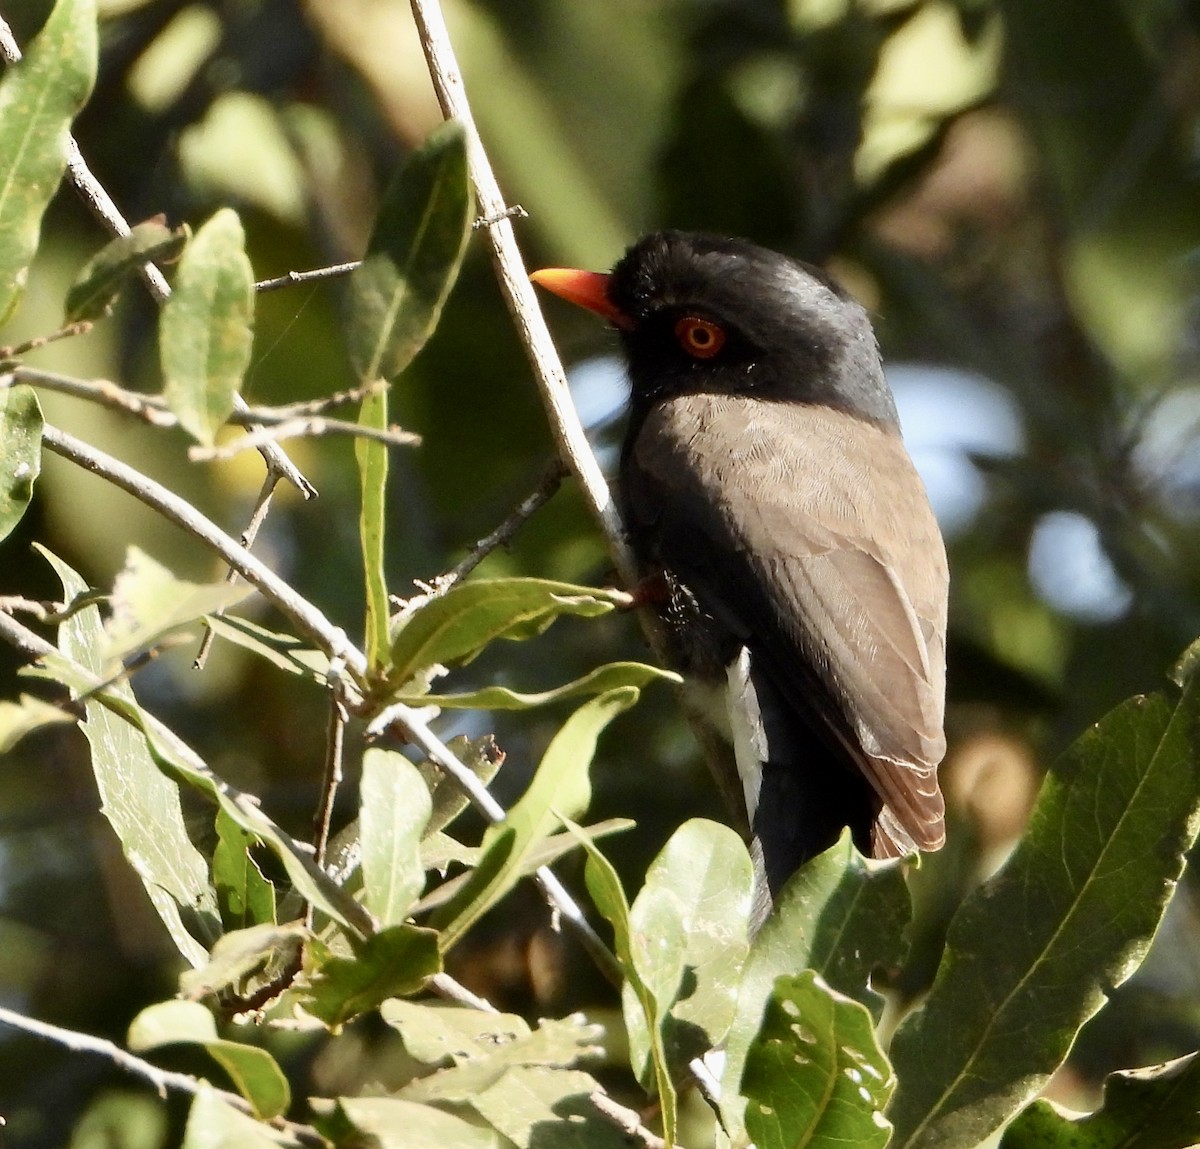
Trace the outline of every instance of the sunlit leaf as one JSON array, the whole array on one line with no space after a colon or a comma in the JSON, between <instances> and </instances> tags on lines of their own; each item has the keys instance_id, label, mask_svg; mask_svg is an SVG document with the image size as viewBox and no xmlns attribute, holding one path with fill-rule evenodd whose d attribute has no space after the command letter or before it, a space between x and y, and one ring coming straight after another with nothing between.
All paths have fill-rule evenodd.
<instances>
[{"instance_id":1,"label":"sunlit leaf","mask_svg":"<svg viewBox=\"0 0 1200 1149\"><path fill-rule=\"evenodd\" d=\"M115 579L111 601L111 615L105 626L107 640L103 648L103 657L114 661L153 645L171 631L198 621L208 614L222 611L249 596L254 590L245 584L222 581L209 584L198 584L177 578L172 572L136 547L129 547L125 566Z\"/></svg>"},{"instance_id":2,"label":"sunlit leaf","mask_svg":"<svg viewBox=\"0 0 1200 1149\"><path fill-rule=\"evenodd\" d=\"M292 1101L288 1081L271 1053L259 1047L220 1038L212 1014L200 1003L176 1000L159 1003L142 1010L130 1025L127 1042L131 1051L140 1053L166 1045L178 1043L200 1045L224 1069L236 1089L252 1106L257 1117L269 1120L286 1112Z\"/></svg>"},{"instance_id":3,"label":"sunlit leaf","mask_svg":"<svg viewBox=\"0 0 1200 1149\"><path fill-rule=\"evenodd\" d=\"M470 1123L462 1118L427 1105L395 1098L359 1097L339 1099L339 1114L350 1128L348 1135L337 1137L339 1144L368 1144L378 1149L502 1149L503 1141L493 1130ZM338 1133L328 1121L324 1126L336 1137Z\"/></svg>"},{"instance_id":4,"label":"sunlit leaf","mask_svg":"<svg viewBox=\"0 0 1200 1149\"><path fill-rule=\"evenodd\" d=\"M1065 1057L1080 1027L1140 964L1182 870L1184 856L1195 840L1200 802L1200 762L1195 735L1200 709L1200 679L1191 679L1174 708L1162 696L1140 697L1124 703L1081 737L1052 768L1020 845L1002 870L965 901L950 925L946 951L926 1005L902 1024L890 1048L900 1082L891 1114L898 1147L975 1145L1034 1097Z\"/></svg>"},{"instance_id":5,"label":"sunlit leaf","mask_svg":"<svg viewBox=\"0 0 1200 1149\"><path fill-rule=\"evenodd\" d=\"M364 754L359 819L363 886L367 906L383 926L401 923L407 916L425 884L425 872L420 853L421 838L431 811L431 799L429 790L418 769L399 752L370 748Z\"/></svg>"},{"instance_id":6,"label":"sunlit leaf","mask_svg":"<svg viewBox=\"0 0 1200 1149\"><path fill-rule=\"evenodd\" d=\"M742 1117L738 1091L745 1055L761 1024L764 1009L778 977L804 969L814 969L834 989L865 1004L878 1020L883 1001L868 985L874 968L899 966L906 950L904 932L910 917L908 890L900 866L870 861L859 855L847 831L838 843L800 868L781 891L772 913L754 940L738 993L737 1011L724 1047L722 1109L728 1128L738 1130Z\"/></svg>"},{"instance_id":7,"label":"sunlit leaf","mask_svg":"<svg viewBox=\"0 0 1200 1149\"><path fill-rule=\"evenodd\" d=\"M489 1056L497 1046L530 1034L530 1025L517 1015L472 1009L454 1004L435 1002L416 1003L400 999L384 1001L380 1010L382 1018L399 1032L407 1053L416 1060L428 1066L450 1063L456 1064Z\"/></svg>"},{"instance_id":8,"label":"sunlit leaf","mask_svg":"<svg viewBox=\"0 0 1200 1149\"><path fill-rule=\"evenodd\" d=\"M609 612L627 597L616 592L533 578L508 578L472 581L456 585L447 592L421 603L398 622L392 641L388 679L399 687L428 665L467 662L496 639L524 640L541 633L563 614L592 617Z\"/></svg>"},{"instance_id":9,"label":"sunlit leaf","mask_svg":"<svg viewBox=\"0 0 1200 1149\"><path fill-rule=\"evenodd\" d=\"M672 1065L681 1066L721 1044L733 1018L742 968L748 949L748 928L752 897L753 869L747 847L730 827L702 819L692 819L676 830L651 865L630 910L630 953L641 979L654 996L660 1010L663 1046ZM641 1072L650 1053L648 1037L642 1027L642 1009L629 985L623 999L634 1067Z\"/></svg>"},{"instance_id":10,"label":"sunlit leaf","mask_svg":"<svg viewBox=\"0 0 1200 1149\"><path fill-rule=\"evenodd\" d=\"M80 725L91 747L92 766L100 796L102 810L121 843L124 852L181 953L193 966L207 962L206 942L219 934L216 894L210 883L207 861L191 842L184 822L177 785L157 768L144 735L94 700L86 702L87 721ZM61 653L95 675L102 672L100 656L103 634L98 608L90 605L72 615L59 627ZM65 563L43 550L62 582L67 600L87 589L82 579ZM135 707L129 683L118 683L109 688L109 694ZM61 679L77 695L86 692L91 684ZM184 923L183 913L201 934L198 939Z\"/></svg>"},{"instance_id":11,"label":"sunlit leaf","mask_svg":"<svg viewBox=\"0 0 1200 1149\"><path fill-rule=\"evenodd\" d=\"M41 438L43 422L41 409L35 392L26 386L0 388L0 541L8 536L20 521L28 508L41 467Z\"/></svg>"},{"instance_id":12,"label":"sunlit leaf","mask_svg":"<svg viewBox=\"0 0 1200 1149\"><path fill-rule=\"evenodd\" d=\"M758 1149L839 1149L851 1145L858 1149L884 1149L891 1130L882 1113L896 1081L875 1037L871 1016L864 1006L830 989L814 971L804 971L793 977L779 977L768 1001L760 1030L747 1055L740 1089L746 1099L745 1127Z\"/></svg>"},{"instance_id":13,"label":"sunlit leaf","mask_svg":"<svg viewBox=\"0 0 1200 1149\"><path fill-rule=\"evenodd\" d=\"M486 856L459 894L435 915L432 924L441 931L443 949L448 951L475 921L511 889L522 876L524 863L530 852L557 827L562 816L579 816L589 803L591 792L588 773L599 735L612 719L635 703L639 692L629 687L611 691L584 704L567 720L549 745L526 793L511 809L503 822L489 828L484 840Z\"/></svg>"},{"instance_id":14,"label":"sunlit leaf","mask_svg":"<svg viewBox=\"0 0 1200 1149\"><path fill-rule=\"evenodd\" d=\"M39 35L29 44L20 63L7 66L0 80L0 326L9 318L18 303L26 281L29 266L38 247L42 217L59 184L67 162L71 121L90 95L98 56L95 0L58 0Z\"/></svg>"},{"instance_id":15,"label":"sunlit leaf","mask_svg":"<svg viewBox=\"0 0 1200 1149\"><path fill-rule=\"evenodd\" d=\"M0 753L6 753L28 734L49 724L67 724L75 722L75 717L60 708L28 694L21 694L17 703L0 699Z\"/></svg>"},{"instance_id":16,"label":"sunlit leaf","mask_svg":"<svg viewBox=\"0 0 1200 1149\"><path fill-rule=\"evenodd\" d=\"M572 821L564 820L568 830L575 834L588 855L585 871L587 888L596 908L613 928L615 953L622 971L641 1009L642 1022L650 1046L650 1065L660 1104L664 1134L669 1145L675 1142L678 1101L670 1074L661 1032L662 1009L652 990L643 980L633 954L632 930L629 905L619 877L610 862Z\"/></svg>"},{"instance_id":17,"label":"sunlit leaf","mask_svg":"<svg viewBox=\"0 0 1200 1149\"><path fill-rule=\"evenodd\" d=\"M203 445L212 445L216 433L233 409L234 399L250 361L253 340L254 276L244 249L244 233L239 219L231 209L220 209L197 232L181 259L171 295L163 308L159 326L160 352L166 401L184 429Z\"/></svg>"},{"instance_id":18,"label":"sunlit leaf","mask_svg":"<svg viewBox=\"0 0 1200 1149\"><path fill-rule=\"evenodd\" d=\"M522 710L579 697L593 696L623 686L643 687L655 680L678 682L680 677L672 672L637 662L618 662L604 665L569 683L542 692L524 693L499 686L488 686L473 691L456 694L431 693L406 695L400 692L392 700L416 706L431 705L446 709Z\"/></svg>"},{"instance_id":19,"label":"sunlit leaf","mask_svg":"<svg viewBox=\"0 0 1200 1149\"><path fill-rule=\"evenodd\" d=\"M202 1084L191 1106L180 1149L276 1149L279 1145L295 1144L290 1135L240 1112L218 1097L211 1088Z\"/></svg>"},{"instance_id":20,"label":"sunlit leaf","mask_svg":"<svg viewBox=\"0 0 1200 1149\"><path fill-rule=\"evenodd\" d=\"M228 932L217 940L206 964L197 969L184 972L180 978L181 993L193 1000L231 996L243 1001L255 996L265 989L275 988L275 995L284 990L299 971L303 945L310 935L300 922L277 924L266 923Z\"/></svg>"},{"instance_id":21,"label":"sunlit leaf","mask_svg":"<svg viewBox=\"0 0 1200 1149\"><path fill-rule=\"evenodd\" d=\"M436 932L408 925L390 926L355 946L354 956L349 958L320 954L314 958L314 968L309 971L309 986L300 994L304 1009L335 1029L357 1015L379 1006L386 999L414 993L423 987L428 978L442 970ZM313 955L318 947L310 947L309 954Z\"/></svg>"}]
</instances>

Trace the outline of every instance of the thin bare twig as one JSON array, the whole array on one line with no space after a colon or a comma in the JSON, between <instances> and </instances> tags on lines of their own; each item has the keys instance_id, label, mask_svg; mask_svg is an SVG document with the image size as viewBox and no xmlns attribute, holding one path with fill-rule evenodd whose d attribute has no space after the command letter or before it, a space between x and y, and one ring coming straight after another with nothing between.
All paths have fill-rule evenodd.
<instances>
[{"instance_id":1,"label":"thin bare twig","mask_svg":"<svg viewBox=\"0 0 1200 1149\"><path fill-rule=\"evenodd\" d=\"M178 495L120 461L47 423L43 428L42 440L46 447L125 490L201 541L234 568L287 616L332 659L341 659L352 675L361 680L367 669L366 659L341 629L330 622L318 608L298 593L283 579Z\"/></svg>"},{"instance_id":2,"label":"thin bare twig","mask_svg":"<svg viewBox=\"0 0 1200 1149\"><path fill-rule=\"evenodd\" d=\"M90 319L69 324L47 335L37 336L15 345L7 346L0 346L0 359L4 359L25 354L32 351L38 350L54 342L84 334L90 331L94 325Z\"/></svg>"},{"instance_id":3,"label":"thin bare twig","mask_svg":"<svg viewBox=\"0 0 1200 1149\"><path fill-rule=\"evenodd\" d=\"M633 586L637 578L636 566L624 537L621 521L607 484L572 403L563 369L518 249L508 209L475 126L461 73L437 0L410 0L433 83L444 115L460 122L466 131L469 168L481 217L496 221L487 227L501 289L532 367L560 456L580 483L584 497L605 534L612 557L626 586Z\"/></svg>"},{"instance_id":4,"label":"thin bare twig","mask_svg":"<svg viewBox=\"0 0 1200 1149\"><path fill-rule=\"evenodd\" d=\"M563 462L556 458L546 468L535 490L521 502L498 527L475 543L466 557L448 571L434 579L432 584L436 591L442 593L466 577L493 551L511 541L522 525L556 493L567 472Z\"/></svg>"},{"instance_id":5,"label":"thin bare twig","mask_svg":"<svg viewBox=\"0 0 1200 1149\"><path fill-rule=\"evenodd\" d=\"M249 521L239 540L240 544L249 551L252 547L258 532L268 513L271 500L280 478L275 473L268 471L258 495ZM201 645L193 662L193 669L198 671L203 669L215 639L215 632L210 624L206 624ZM225 581L229 585L236 583L239 576L237 571L232 567L227 567ZM223 609L217 612L218 616L225 614Z\"/></svg>"},{"instance_id":6,"label":"thin bare twig","mask_svg":"<svg viewBox=\"0 0 1200 1149\"><path fill-rule=\"evenodd\" d=\"M482 1012L496 1014L500 1011L487 1000L473 993L448 974L440 973L432 976L425 985L437 995Z\"/></svg>"},{"instance_id":7,"label":"thin bare twig","mask_svg":"<svg viewBox=\"0 0 1200 1149\"><path fill-rule=\"evenodd\" d=\"M266 441L300 437L319 437L327 435L344 435L375 440L394 447L409 447L419 445L422 439L419 435L396 428L382 429L319 416L291 419L272 425L253 425L245 436L219 446L207 447L197 444L188 449L188 459L194 462L227 460L248 449L259 449Z\"/></svg>"},{"instance_id":8,"label":"thin bare twig","mask_svg":"<svg viewBox=\"0 0 1200 1149\"><path fill-rule=\"evenodd\" d=\"M648 1149L667 1149L666 1141L642 1124L640 1115L634 1110L621 1105L602 1090L596 1090L591 1094L589 1099L599 1114L621 1131L627 1139L635 1139Z\"/></svg>"},{"instance_id":9,"label":"thin bare twig","mask_svg":"<svg viewBox=\"0 0 1200 1149\"><path fill-rule=\"evenodd\" d=\"M215 1088L189 1075L162 1069L130 1053L108 1040L45 1023L0 1006L0 1023L76 1052L88 1053L105 1058L121 1069L150 1083L164 1099L170 1090L195 1096L207 1090L231 1107L251 1116L255 1115L251 1104L240 1095ZM313 1128L279 1118L269 1122L273 1127L289 1135L296 1144L306 1146L325 1146L329 1143Z\"/></svg>"},{"instance_id":10,"label":"thin bare twig","mask_svg":"<svg viewBox=\"0 0 1200 1149\"><path fill-rule=\"evenodd\" d=\"M352 261L301 272L290 271L283 275L254 283L256 292L263 293L310 282L340 277L350 274L361 265L361 261Z\"/></svg>"},{"instance_id":11,"label":"thin bare twig","mask_svg":"<svg viewBox=\"0 0 1200 1149\"><path fill-rule=\"evenodd\" d=\"M334 806L336 801L337 791L343 779L344 738L348 715L345 704L336 692L331 692L324 773L320 800L314 817L313 840L316 862L324 867Z\"/></svg>"}]
</instances>

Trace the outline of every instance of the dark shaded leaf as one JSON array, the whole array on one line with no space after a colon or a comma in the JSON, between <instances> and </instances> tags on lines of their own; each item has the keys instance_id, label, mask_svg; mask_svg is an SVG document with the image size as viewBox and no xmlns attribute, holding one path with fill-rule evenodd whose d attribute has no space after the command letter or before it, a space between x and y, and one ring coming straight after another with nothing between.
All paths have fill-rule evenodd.
<instances>
[{"instance_id":1,"label":"dark shaded leaf","mask_svg":"<svg viewBox=\"0 0 1200 1149\"><path fill-rule=\"evenodd\" d=\"M97 319L107 314L128 277L137 272L146 262L173 262L182 252L191 234L186 226L171 229L156 220L137 224L127 235L117 237L107 244L83 266L68 293L65 306L65 322L70 323Z\"/></svg>"},{"instance_id":2,"label":"dark shaded leaf","mask_svg":"<svg viewBox=\"0 0 1200 1149\"><path fill-rule=\"evenodd\" d=\"M251 855L251 849L259 844L256 837L248 833L222 809L218 809L216 818L217 844L213 853L212 871L222 922L226 929L237 930L260 924L274 924L276 920L275 888L263 875Z\"/></svg>"},{"instance_id":3,"label":"dark shaded leaf","mask_svg":"<svg viewBox=\"0 0 1200 1149\"><path fill-rule=\"evenodd\" d=\"M299 995L304 1009L334 1028L368 1010L375 1008L388 998L403 996L421 990L427 979L442 969L437 933L406 924L387 928L356 945L353 958L341 958L326 953L315 938L306 949L306 964L309 968L310 983Z\"/></svg>"},{"instance_id":4,"label":"dark shaded leaf","mask_svg":"<svg viewBox=\"0 0 1200 1149\"><path fill-rule=\"evenodd\" d=\"M1200 710L1200 681L1191 681L1174 707L1159 695L1128 700L1080 738L1056 763L1045 783L1023 840L1003 870L965 901L950 925L946 952L927 1003L899 1028L891 1052L901 1082L891 1114L898 1146L974 1146L1033 1098L1065 1057L1079 1028L1103 1003L1105 991L1120 984L1137 968L1156 930L1196 834L1200 786L1196 733Z\"/></svg>"},{"instance_id":5,"label":"dark shaded leaf","mask_svg":"<svg viewBox=\"0 0 1200 1149\"><path fill-rule=\"evenodd\" d=\"M1050 1101L1040 1099L1019 1114L1006 1130L999 1149L1192 1149L1200 1140L1200 1055L1194 1053L1161 1065L1110 1074L1105 1082L1103 1104L1096 1112L1084 1115L1069 1114Z\"/></svg>"}]
</instances>

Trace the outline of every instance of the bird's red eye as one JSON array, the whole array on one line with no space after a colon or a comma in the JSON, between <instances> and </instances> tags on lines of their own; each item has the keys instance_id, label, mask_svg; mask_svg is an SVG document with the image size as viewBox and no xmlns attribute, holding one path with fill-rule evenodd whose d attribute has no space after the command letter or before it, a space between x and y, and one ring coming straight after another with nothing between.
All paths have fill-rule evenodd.
<instances>
[{"instance_id":1,"label":"bird's red eye","mask_svg":"<svg viewBox=\"0 0 1200 1149\"><path fill-rule=\"evenodd\" d=\"M695 358L707 359L716 355L722 347L726 337L724 329L719 325L708 320L693 316L685 316L678 320L674 328L675 335L684 351Z\"/></svg>"}]
</instances>

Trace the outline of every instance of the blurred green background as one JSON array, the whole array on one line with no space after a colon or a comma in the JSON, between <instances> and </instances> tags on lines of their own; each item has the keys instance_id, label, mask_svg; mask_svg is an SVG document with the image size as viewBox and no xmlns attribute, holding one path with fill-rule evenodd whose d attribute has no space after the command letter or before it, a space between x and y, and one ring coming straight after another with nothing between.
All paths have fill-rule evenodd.
<instances>
[{"instance_id":1,"label":"blurred green background","mask_svg":"<svg viewBox=\"0 0 1200 1149\"><path fill-rule=\"evenodd\" d=\"M873 312L909 440L947 534L952 570L949 754L942 777L952 811L951 844L918 875L914 960L901 988L915 994L930 979L948 909L1012 847L1047 762L1122 697L1165 687L1165 671L1200 628L1200 4L1180 0L935 0L447 0L445 7L481 132L509 200L530 212L517 229L529 263L608 267L641 232L665 225L739 234L828 266ZM160 213L196 225L224 203L240 210L259 278L358 257L387 177L439 119L410 15L402 0L102 0L101 80L76 129L84 154L131 222ZM175 990L174 952L101 815L79 733L49 731L0 758L0 1003L47 1020L119 1040L135 1011ZM421 449L392 455L389 573L396 594L449 567L536 485L552 445L481 238L476 238L440 329L393 391L396 421L425 437ZM258 793L284 826L306 835L322 765L325 707L319 695L223 647L197 676L185 647L138 675L139 695L235 784ZM52 598L59 589L29 544L40 540L104 588L134 543L187 578L218 576L209 557L130 498L49 457L29 516L0 549L0 592ZM721 816L704 768L667 690L656 688L606 735L594 772L594 817L635 817L639 828L608 845L630 883L685 816ZM1200 913L1186 881L1146 967L1084 1031L1055 1095L1085 1105L1102 1073L1186 1052L1200 1044ZM108 1139L112 1113L135 1104L108 1091L137 1087L99 1059L70 1054L0 1029L0 1106L12 1146L160 1145L165 1132L157 1102L138 1109L142 1141ZM268 561L354 635L361 633L355 470L349 441L323 440L290 448L322 496L279 498L258 546ZM612 1004L593 969L550 928L549 914L532 894L491 915L453 971L500 1005L537 1014ZM340 285L335 281L261 296L248 399L275 404L318 396L351 385L339 324ZM47 417L167 482L236 534L262 480L259 458L193 466L182 434L154 432L89 405L47 396ZM532 645L492 652L470 668L473 677L542 689L612 657L648 657L632 619L563 623ZM600 537L570 484L484 569L603 583L611 574ZM133 289L107 325L30 357L36 365L158 389L152 305ZM594 442L611 466L623 400L612 333L555 301L546 304ZM61 193L45 224L43 249L6 343L56 328L70 277L104 237L72 194ZM509 757L497 793L512 801L562 715L451 717L446 733L495 731ZM20 44L37 31L47 4L0 0ZM318 1093L365 1070L318 1060L303 1069ZM15 657L0 649L5 698L16 695Z\"/></svg>"}]
</instances>

